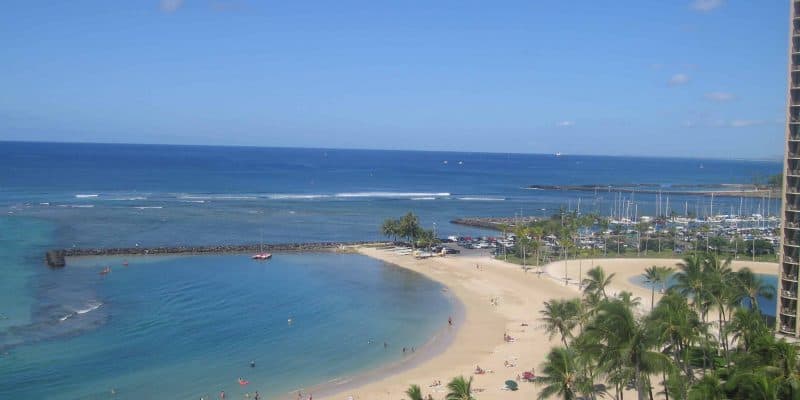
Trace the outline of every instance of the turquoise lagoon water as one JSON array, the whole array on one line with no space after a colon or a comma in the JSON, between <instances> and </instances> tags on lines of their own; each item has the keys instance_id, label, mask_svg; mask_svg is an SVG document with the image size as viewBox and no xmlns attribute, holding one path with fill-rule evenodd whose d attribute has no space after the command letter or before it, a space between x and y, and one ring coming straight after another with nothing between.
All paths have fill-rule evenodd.
<instances>
[{"instance_id":1,"label":"turquoise lagoon water","mask_svg":"<svg viewBox=\"0 0 800 400\"><path fill-rule=\"evenodd\" d=\"M85 258L70 263L64 270L45 275L36 288L50 305L24 333L42 340L9 346L0 361L0 398L96 399L111 398L111 389L116 390L116 398L161 398L192 399L214 395L223 390L233 398L257 390L263 395L279 397L292 390L352 375L403 358L402 347L422 347L436 331L444 329L453 305L440 285L415 273L362 256L320 253L316 254L278 254L269 262L254 262L245 255L131 258L126 268L121 258ZM106 265L112 265L112 272L104 277L97 273ZM252 382L243 388L236 382L240 376ZM255 369L249 366L251 359L257 363Z\"/></svg>"}]
</instances>

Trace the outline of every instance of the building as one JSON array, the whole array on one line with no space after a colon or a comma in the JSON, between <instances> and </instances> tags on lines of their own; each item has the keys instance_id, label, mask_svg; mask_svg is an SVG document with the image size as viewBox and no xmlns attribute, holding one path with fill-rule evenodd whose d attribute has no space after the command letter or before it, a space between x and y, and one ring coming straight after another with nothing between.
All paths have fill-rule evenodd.
<instances>
[{"instance_id":1,"label":"building","mask_svg":"<svg viewBox=\"0 0 800 400\"><path fill-rule=\"evenodd\" d=\"M783 194L782 201L782 222L781 249L779 263L779 274L776 328L779 333L798 337L798 322L800 318L798 304L798 271L800 267L800 0L790 0L790 19L789 70L787 105L786 144L785 150Z\"/></svg>"}]
</instances>

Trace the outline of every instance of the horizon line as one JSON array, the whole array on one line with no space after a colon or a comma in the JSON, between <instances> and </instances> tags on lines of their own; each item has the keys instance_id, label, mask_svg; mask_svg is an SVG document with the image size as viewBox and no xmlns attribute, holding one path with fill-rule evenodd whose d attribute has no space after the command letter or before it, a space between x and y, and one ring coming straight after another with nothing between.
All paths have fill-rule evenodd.
<instances>
[{"instance_id":1,"label":"horizon line","mask_svg":"<svg viewBox=\"0 0 800 400\"><path fill-rule=\"evenodd\" d=\"M333 150L378 151L444 153L515 155L530 155L564 157L574 156L587 157L607 157L640 158L674 159L697 160L742 161L753 162L769 162L782 163L783 161L779 156L774 158L768 157L749 158L743 157L732 157L728 158L714 157L655 155L615 154L571 153L515 152L483 151L449 150L414 149L362 148L328 147L279 146L250 145L228 144L147 143L127 142L106 142L84 141L58 141L36 140L0 140L0 143L56 144L119 145L146 146L201 147L244 148L279 149Z\"/></svg>"}]
</instances>

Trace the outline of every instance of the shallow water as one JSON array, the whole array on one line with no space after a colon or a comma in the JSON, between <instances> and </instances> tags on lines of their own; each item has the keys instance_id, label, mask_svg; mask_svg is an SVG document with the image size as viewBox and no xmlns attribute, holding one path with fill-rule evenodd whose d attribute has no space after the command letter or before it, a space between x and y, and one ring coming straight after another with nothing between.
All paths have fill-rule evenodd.
<instances>
[{"instance_id":1,"label":"shallow water","mask_svg":"<svg viewBox=\"0 0 800 400\"><path fill-rule=\"evenodd\" d=\"M263 395L277 396L307 385L318 384L401 359L403 347L421 347L437 330L444 327L453 305L440 285L412 272L358 255L320 254L277 254L268 262L254 262L245 255L202 256L140 259L131 259L125 268L120 258L80 259L49 278L47 297L64 303L41 318L56 326L49 331L67 336L9 348L10 353L0 359L0 398L109 398L112 387L120 398L197 398L224 390L234 397L257 390ZM68 281L83 283L61 290L56 285ZM106 265L112 265L112 272L104 277L97 273ZM240 376L251 382L243 387L236 382ZM251 359L257 363L255 369L248 366Z\"/></svg>"}]
</instances>

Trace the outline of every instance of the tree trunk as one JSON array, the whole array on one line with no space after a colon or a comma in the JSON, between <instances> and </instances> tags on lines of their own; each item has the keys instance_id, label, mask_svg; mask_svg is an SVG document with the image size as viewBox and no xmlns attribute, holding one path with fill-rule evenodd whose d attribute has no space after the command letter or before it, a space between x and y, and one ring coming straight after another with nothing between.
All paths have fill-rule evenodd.
<instances>
[{"instance_id":1,"label":"tree trunk","mask_svg":"<svg viewBox=\"0 0 800 400\"><path fill-rule=\"evenodd\" d=\"M637 395L637 399L640 400L645 400L645 396L643 384L641 371L639 367L637 366L635 370L635 376L634 376Z\"/></svg>"},{"instance_id":2,"label":"tree trunk","mask_svg":"<svg viewBox=\"0 0 800 400\"><path fill-rule=\"evenodd\" d=\"M651 285L651 313L654 307L654 292L655 286L653 285L655 284Z\"/></svg>"}]
</instances>

